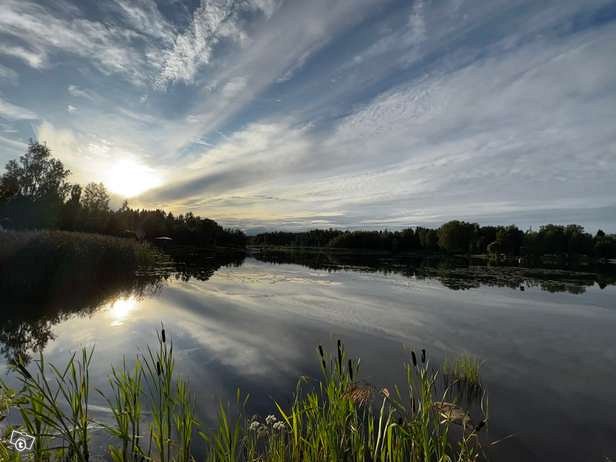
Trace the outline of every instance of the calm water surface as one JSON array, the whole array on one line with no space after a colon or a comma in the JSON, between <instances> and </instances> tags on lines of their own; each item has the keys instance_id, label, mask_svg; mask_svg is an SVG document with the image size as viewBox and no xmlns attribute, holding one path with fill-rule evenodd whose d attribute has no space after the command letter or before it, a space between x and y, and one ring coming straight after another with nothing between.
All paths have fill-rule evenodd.
<instances>
[{"instance_id":1,"label":"calm water surface","mask_svg":"<svg viewBox=\"0 0 616 462\"><path fill-rule=\"evenodd\" d=\"M443 277L437 272L415 273L381 263L377 272L366 268L267 262L248 257L242 264L184 272L139 293L124 289L93 299L85 308L43 319L30 318L21 325L12 318L4 320L0 340L5 358L0 359L3 377L7 379L6 357L36 344L43 346L51 361L62 362L68 354L84 345L96 345L93 381L104 390L110 365L120 363L124 354L131 358L144 346L155 341L155 331L163 321L174 341L178 371L188 377L198 397L199 412L206 420L214 414L217 400L232 400L236 387L251 393L251 411L262 414L273 411L272 400L289 401L299 375L319 376L315 347L320 343L332 348L340 337L352 355L361 357L363 379L375 385L400 384L409 349L426 349L433 363L464 350L485 360L482 372L489 393L489 442L507 438L488 450L498 460L603 460L616 457L616 286L591 282L539 282L505 275L495 279ZM103 403L94 396L96 417L106 419Z\"/></svg>"}]
</instances>

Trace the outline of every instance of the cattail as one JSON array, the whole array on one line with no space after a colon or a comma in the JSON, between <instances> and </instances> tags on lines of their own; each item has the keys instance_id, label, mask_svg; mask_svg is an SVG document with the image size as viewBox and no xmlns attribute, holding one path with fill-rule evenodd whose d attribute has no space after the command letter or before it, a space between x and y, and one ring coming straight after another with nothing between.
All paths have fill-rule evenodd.
<instances>
[{"instance_id":1,"label":"cattail","mask_svg":"<svg viewBox=\"0 0 616 462\"><path fill-rule=\"evenodd\" d=\"M160 376L162 372L161 365L159 361L158 360L156 364L157 372L158 376Z\"/></svg>"},{"instance_id":2,"label":"cattail","mask_svg":"<svg viewBox=\"0 0 616 462\"><path fill-rule=\"evenodd\" d=\"M411 355L414 368L415 367L417 366L417 360L416 355L414 351L411 351Z\"/></svg>"},{"instance_id":3,"label":"cattail","mask_svg":"<svg viewBox=\"0 0 616 462\"><path fill-rule=\"evenodd\" d=\"M427 350L423 349L421 351L421 360L424 365L426 361L426 351Z\"/></svg>"},{"instance_id":4,"label":"cattail","mask_svg":"<svg viewBox=\"0 0 616 462\"><path fill-rule=\"evenodd\" d=\"M321 359L323 369L326 370L327 368L323 349L321 345L320 346L319 344L318 349Z\"/></svg>"},{"instance_id":5,"label":"cattail","mask_svg":"<svg viewBox=\"0 0 616 462\"><path fill-rule=\"evenodd\" d=\"M24 376L31 380L33 379L32 375L29 372L25 367L23 364L19 363L17 366L18 368Z\"/></svg>"},{"instance_id":6,"label":"cattail","mask_svg":"<svg viewBox=\"0 0 616 462\"><path fill-rule=\"evenodd\" d=\"M342 346L340 338L337 342L338 363L338 372L341 373L342 369Z\"/></svg>"},{"instance_id":7,"label":"cattail","mask_svg":"<svg viewBox=\"0 0 616 462\"><path fill-rule=\"evenodd\" d=\"M163 344L164 343L166 343L166 336L165 329L162 329L161 334Z\"/></svg>"},{"instance_id":8,"label":"cattail","mask_svg":"<svg viewBox=\"0 0 616 462\"><path fill-rule=\"evenodd\" d=\"M348 371L350 380L353 381L353 366L352 361L350 358L348 361Z\"/></svg>"}]
</instances>

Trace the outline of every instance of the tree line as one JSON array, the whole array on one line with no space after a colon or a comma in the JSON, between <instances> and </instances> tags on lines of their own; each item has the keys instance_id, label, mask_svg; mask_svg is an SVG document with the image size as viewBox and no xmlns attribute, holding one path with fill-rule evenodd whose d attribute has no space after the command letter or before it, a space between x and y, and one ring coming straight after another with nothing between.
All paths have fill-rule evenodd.
<instances>
[{"instance_id":1,"label":"tree line","mask_svg":"<svg viewBox=\"0 0 616 462\"><path fill-rule=\"evenodd\" d=\"M66 169L60 160L53 158L50 150L46 145L31 141L25 154L18 159L9 161L0 179L0 228L23 229L55 229L150 239L166 236L180 244L202 246L245 247L246 237L242 231L235 229L225 229L213 220L188 213L175 216L162 210L142 210L129 208L127 201L117 210L112 210L109 205L110 197L102 183L89 183L85 187L67 182L71 172Z\"/></svg>"},{"instance_id":2,"label":"tree line","mask_svg":"<svg viewBox=\"0 0 616 462\"><path fill-rule=\"evenodd\" d=\"M333 229L321 230L317 229L305 232L275 232L263 233L250 238L250 244L260 246L271 246L337 248L394 252L426 251L465 254L486 254L516 256L570 255L583 255L598 258L616 258L616 235L598 231L594 236L584 230L582 226L573 224L564 226L552 224L542 226L537 230L522 231L514 225L506 226L481 226L476 223L452 220L435 229L422 227L410 228L399 231L346 231Z\"/></svg>"}]
</instances>

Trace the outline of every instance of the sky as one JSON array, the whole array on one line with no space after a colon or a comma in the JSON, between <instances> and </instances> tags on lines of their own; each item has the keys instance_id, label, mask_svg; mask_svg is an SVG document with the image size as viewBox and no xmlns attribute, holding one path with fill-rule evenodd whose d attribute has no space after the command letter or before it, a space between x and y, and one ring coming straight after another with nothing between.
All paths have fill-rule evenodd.
<instances>
[{"instance_id":1,"label":"sky","mask_svg":"<svg viewBox=\"0 0 616 462\"><path fill-rule=\"evenodd\" d=\"M0 165L24 153L29 139L44 141L72 172L71 182L103 182L118 201L126 197L134 207L163 208L178 214L189 211L250 232L274 229L294 230L329 227L364 229L438 225L453 218L488 224L517 224L523 228L548 223L581 223L590 230L616 231L616 0L603 0L199 0L0 0Z\"/></svg>"}]
</instances>

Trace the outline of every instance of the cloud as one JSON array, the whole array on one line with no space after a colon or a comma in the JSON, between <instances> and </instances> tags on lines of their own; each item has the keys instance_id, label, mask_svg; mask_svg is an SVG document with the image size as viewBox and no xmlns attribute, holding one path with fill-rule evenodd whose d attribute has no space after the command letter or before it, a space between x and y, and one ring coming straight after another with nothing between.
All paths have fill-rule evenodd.
<instances>
[{"instance_id":1,"label":"cloud","mask_svg":"<svg viewBox=\"0 0 616 462\"><path fill-rule=\"evenodd\" d=\"M409 19L409 27L411 31L411 41L416 43L420 43L426 40L427 33L426 30L426 26L424 18L424 0L416 0L412 8L412 12Z\"/></svg>"},{"instance_id":2,"label":"cloud","mask_svg":"<svg viewBox=\"0 0 616 462\"><path fill-rule=\"evenodd\" d=\"M191 113L193 124L177 124L170 132L165 146L170 150L180 150L197 137L214 133L261 94L287 74L303 59L331 40L339 32L351 27L364 19L378 2L374 0L357 0L353 2L337 2L333 4L324 0L315 0L310 2L295 2L279 9L267 22L254 26L255 31L250 35L248 44L236 50L210 70L202 95L194 104ZM233 99L229 100L224 90L229 83L239 79L247 79L248 84L240 91L236 92ZM194 69L190 66L179 66L184 69ZM304 18L300 24L297 20L298 17Z\"/></svg>"},{"instance_id":3,"label":"cloud","mask_svg":"<svg viewBox=\"0 0 616 462\"><path fill-rule=\"evenodd\" d=\"M23 107L13 104L5 100L0 97L0 117L11 120L33 120L39 117L32 111Z\"/></svg>"},{"instance_id":4,"label":"cloud","mask_svg":"<svg viewBox=\"0 0 616 462\"><path fill-rule=\"evenodd\" d=\"M10 103L0 99L4 116L23 139L27 130L16 121L36 116L30 106L46 121L38 131L48 136L81 178L94 179L125 155L169 182L137 199L145 206L158 206L180 211L192 210L239 226L300 228L315 225L379 227L441 222L453 217L528 217L590 207L607 211L614 204L616 140L611 122L614 118L616 27L608 0L542 2L497 0L488 3L471 0L393 2L374 0L338 1L207 0L168 7L153 0L113 0L95 11L67 1L61 9L44 2L5 0L0 21L2 69L19 69L18 86L11 72ZM47 96L33 103L23 82L35 82Z\"/></svg>"},{"instance_id":5,"label":"cloud","mask_svg":"<svg viewBox=\"0 0 616 462\"><path fill-rule=\"evenodd\" d=\"M23 150L24 152L27 145L25 143L11 139L1 136L0 137L0 141L4 146L8 147L12 150L22 152Z\"/></svg>"},{"instance_id":6,"label":"cloud","mask_svg":"<svg viewBox=\"0 0 616 462\"><path fill-rule=\"evenodd\" d=\"M39 51L34 51L18 46L10 46L2 44L0 47L0 54L2 54L15 57L21 60L30 66L34 68L40 68L44 66L46 61L46 57L44 53Z\"/></svg>"},{"instance_id":7,"label":"cloud","mask_svg":"<svg viewBox=\"0 0 616 462\"><path fill-rule=\"evenodd\" d=\"M216 46L225 40L242 45L248 40L248 36L243 25L242 15L251 10L261 12L267 17L271 16L276 8L277 2L270 0L256 0L245 2L234 0L202 0L200 5L192 15L192 19L187 29L173 38L173 44L170 48L163 50L159 58L161 71L154 85L158 88L165 88L169 83L182 82L190 83L194 80L199 70L211 61Z\"/></svg>"},{"instance_id":8,"label":"cloud","mask_svg":"<svg viewBox=\"0 0 616 462\"><path fill-rule=\"evenodd\" d=\"M70 105L67 105L66 109L68 113L73 113L77 111L78 109L78 108L74 106L69 104Z\"/></svg>"},{"instance_id":9,"label":"cloud","mask_svg":"<svg viewBox=\"0 0 616 462\"><path fill-rule=\"evenodd\" d=\"M42 5L25 0L6 0L3 4L3 10L0 16L0 33L26 43L29 49L19 46L1 46L0 52L17 56L32 67L39 68L48 66L49 54L60 51L82 57L106 74L115 73L123 74L134 83L143 83L146 67L143 55L139 50L128 46L134 37L130 30L120 28L111 24L107 24L78 17L67 20L59 16L57 11L46 8Z\"/></svg>"},{"instance_id":10,"label":"cloud","mask_svg":"<svg viewBox=\"0 0 616 462\"><path fill-rule=\"evenodd\" d=\"M17 83L18 79L18 74L12 69L8 67L1 65L0 66L0 82L5 81L10 83L14 85Z\"/></svg>"},{"instance_id":11,"label":"cloud","mask_svg":"<svg viewBox=\"0 0 616 462\"><path fill-rule=\"evenodd\" d=\"M176 33L174 26L162 16L154 0L114 0L115 5L119 7L121 18L134 30L138 31L142 34L163 40L165 42L169 41L169 38Z\"/></svg>"},{"instance_id":12,"label":"cloud","mask_svg":"<svg viewBox=\"0 0 616 462\"><path fill-rule=\"evenodd\" d=\"M308 140L305 136L306 127L292 127L283 121L276 123L254 123L235 133L216 146L202 153L197 160L186 166L177 182L143 195L142 200L155 202L176 201L188 201L193 197L201 196L205 193L214 195L231 190L236 194L248 193L253 195L255 188L261 189L263 178L268 184L284 177L292 168L298 156L308 150ZM190 172L204 172L196 175Z\"/></svg>"},{"instance_id":13,"label":"cloud","mask_svg":"<svg viewBox=\"0 0 616 462\"><path fill-rule=\"evenodd\" d=\"M190 170L206 172L157 192L159 201L171 200L176 207L201 207L216 215L249 226L302 228L322 219L335 226L405 226L424 223L439 223L456 216L491 221L490 217L508 215L530 220L540 210L554 214L589 203L596 207L613 206L613 182L616 172L612 159L616 151L616 135L610 127L614 112L609 95L616 91L615 64L606 58L615 52L616 27L608 26L557 40L538 40L505 52L499 50L454 69L442 67L384 92L339 120L331 130L321 131L304 124L298 130L292 120L249 125L212 150L206 151Z\"/></svg>"},{"instance_id":14,"label":"cloud","mask_svg":"<svg viewBox=\"0 0 616 462\"><path fill-rule=\"evenodd\" d=\"M75 85L69 85L67 88L68 93L72 96L74 97L83 98L90 101L95 101L96 99L95 95L89 91L87 90L82 89L79 87Z\"/></svg>"}]
</instances>

